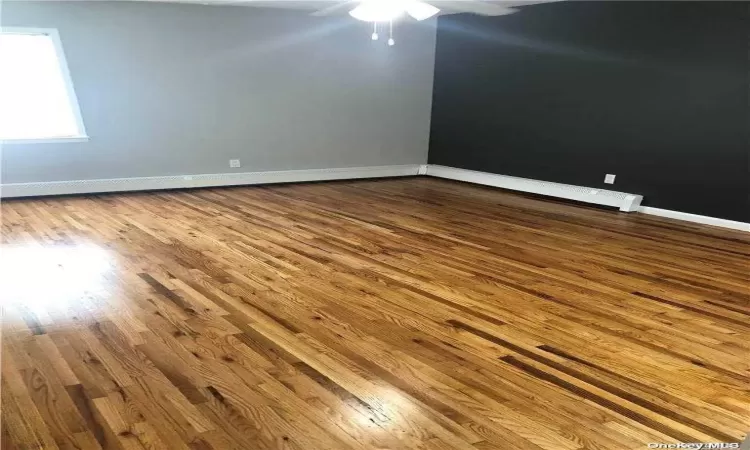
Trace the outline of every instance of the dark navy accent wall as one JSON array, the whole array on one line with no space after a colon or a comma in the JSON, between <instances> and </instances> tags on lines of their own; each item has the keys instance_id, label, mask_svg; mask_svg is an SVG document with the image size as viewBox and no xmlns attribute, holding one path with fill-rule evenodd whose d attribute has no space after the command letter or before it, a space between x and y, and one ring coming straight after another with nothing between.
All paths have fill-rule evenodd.
<instances>
[{"instance_id":1,"label":"dark navy accent wall","mask_svg":"<svg viewBox=\"0 0 750 450\"><path fill-rule=\"evenodd\" d=\"M440 17L438 27L429 162L448 166L637 193L645 196L644 205L741 221L750 222L750 107L749 80L750 4L742 2L609 1L605 2L579 2L571 1L530 6L511 16L485 17L466 14ZM603 184L606 172L618 175L614 185Z\"/></svg>"}]
</instances>

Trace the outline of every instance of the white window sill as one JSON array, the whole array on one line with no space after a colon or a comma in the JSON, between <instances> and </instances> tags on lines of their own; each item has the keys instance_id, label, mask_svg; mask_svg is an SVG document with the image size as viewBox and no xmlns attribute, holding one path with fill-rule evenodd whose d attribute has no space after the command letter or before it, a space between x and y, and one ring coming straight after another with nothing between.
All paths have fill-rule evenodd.
<instances>
[{"instance_id":1,"label":"white window sill","mask_svg":"<svg viewBox=\"0 0 750 450\"><path fill-rule=\"evenodd\" d=\"M72 143L89 142L89 136L73 136L71 137L43 138L41 139L6 139L4 140L0 139L0 145L9 145L32 144L44 144L48 143L53 144L68 143Z\"/></svg>"}]
</instances>

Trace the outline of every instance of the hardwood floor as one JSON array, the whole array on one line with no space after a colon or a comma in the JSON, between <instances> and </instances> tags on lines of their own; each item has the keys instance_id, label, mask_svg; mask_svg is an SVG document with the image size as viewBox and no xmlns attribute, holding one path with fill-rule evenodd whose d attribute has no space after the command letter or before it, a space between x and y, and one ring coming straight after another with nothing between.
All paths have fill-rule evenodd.
<instances>
[{"instance_id":1,"label":"hardwood floor","mask_svg":"<svg viewBox=\"0 0 750 450\"><path fill-rule=\"evenodd\" d=\"M408 449L642 449L652 442L739 442L750 428L750 235L743 233L526 197L487 188L427 178L103 195L4 201L2 205L2 290L4 309L2 344L2 449Z\"/></svg>"}]
</instances>

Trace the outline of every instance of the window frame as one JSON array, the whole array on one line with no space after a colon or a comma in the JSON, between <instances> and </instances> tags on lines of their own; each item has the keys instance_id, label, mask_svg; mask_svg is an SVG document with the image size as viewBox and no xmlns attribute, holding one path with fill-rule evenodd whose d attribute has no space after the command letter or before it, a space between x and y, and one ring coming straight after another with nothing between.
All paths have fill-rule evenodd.
<instances>
[{"instance_id":1,"label":"window frame","mask_svg":"<svg viewBox=\"0 0 750 450\"><path fill-rule=\"evenodd\" d=\"M48 36L51 40L54 47L61 76L66 89L70 107L77 125L78 135L67 137L35 138L5 139L0 139L0 145L19 144L62 143L88 142L89 138L84 123L71 75L68 66L62 43L58 29L54 28L20 27L14 27L2 26L0 29L0 34L17 34L40 35Z\"/></svg>"}]
</instances>

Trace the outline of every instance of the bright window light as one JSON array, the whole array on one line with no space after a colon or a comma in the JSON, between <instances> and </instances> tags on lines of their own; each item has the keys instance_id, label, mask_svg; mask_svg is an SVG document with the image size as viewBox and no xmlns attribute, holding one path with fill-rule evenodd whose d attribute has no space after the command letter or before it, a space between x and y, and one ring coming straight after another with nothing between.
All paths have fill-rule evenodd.
<instances>
[{"instance_id":1,"label":"bright window light","mask_svg":"<svg viewBox=\"0 0 750 450\"><path fill-rule=\"evenodd\" d=\"M56 30L26 30L3 28L0 32L0 142L61 140L87 138L62 49Z\"/></svg>"}]
</instances>

